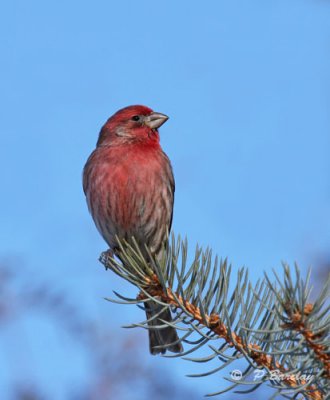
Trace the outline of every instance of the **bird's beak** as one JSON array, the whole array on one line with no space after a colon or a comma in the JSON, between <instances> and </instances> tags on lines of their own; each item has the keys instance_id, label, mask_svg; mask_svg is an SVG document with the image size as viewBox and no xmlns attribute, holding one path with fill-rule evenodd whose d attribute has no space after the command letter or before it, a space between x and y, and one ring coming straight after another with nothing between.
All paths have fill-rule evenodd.
<instances>
[{"instance_id":1,"label":"bird's beak","mask_svg":"<svg viewBox=\"0 0 330 400\"><path fill-rule=\"evenodd\" d=\"M151 128L152 129L156 129L158 128L166 122L169 118L167 115L160 113L156 112L152 112L152 113L144 118L144 124Z\"/></svg>"}]
</instances>

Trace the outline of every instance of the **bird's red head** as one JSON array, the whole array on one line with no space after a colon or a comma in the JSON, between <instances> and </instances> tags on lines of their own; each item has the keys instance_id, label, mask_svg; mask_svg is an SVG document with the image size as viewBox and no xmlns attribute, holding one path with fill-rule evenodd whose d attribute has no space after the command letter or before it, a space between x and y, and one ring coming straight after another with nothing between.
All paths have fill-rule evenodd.
<instances>
[{"instance_id":1,"label":"bird's red head","mask_svg":"<svg viewBox=\"0 0 330 400\"><path fill-rule=\"evenodd\" d=\"M102 128L98 139L97 146L113 144L122 144L134 141L141 141L153 143L158 143L159 139L158 128L167 121L168 117L166 115L156 112L145 106L139 105L132 105L118 111L111 117L108 120Z\"/></svg>"}]
</instances>

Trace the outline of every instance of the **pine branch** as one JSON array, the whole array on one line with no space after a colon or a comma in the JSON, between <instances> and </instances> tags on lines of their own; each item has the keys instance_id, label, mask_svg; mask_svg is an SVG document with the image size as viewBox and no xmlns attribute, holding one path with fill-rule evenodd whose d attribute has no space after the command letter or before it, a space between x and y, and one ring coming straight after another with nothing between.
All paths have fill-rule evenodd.
<instances>
[{"instance_id":1,"label":"pine branch","mask_svg":"<svg viewBox=\"0 0 330 400\"><path fill-rule=\"evenodd\" d=\"M264 353L259 345L251 343L244 343L242 338L233 331L230 333L223 321L222 322L218 314L214 314L208 315L202 312L199 307L186 301L177 293L174 294L169 287L164 291L155 274L152 279L146 280L147 286L147 291L150 296L154 298L160 298L163 302L176 307L182 310L187 310L192 315L193 319L211 330L220 338L224 339L229 347L234 348L240 353L252 359L258 367L266 368L270 372L278 370L285 374L289 371L285 368L271 356ZM310 399L323 399L321 393L317 391L316 387L311 385L306 387L306 393ZM283 379L290 387L297 388L298 384L294 376ZM147 299L146 295L141 292L138 296L138 300L142 300ZM303 379L300 384L304 385L308 382Z\"/></svg>"},{"instance_id":2,"label":"pine branch","mask_svg":"<svg viewBox=\"0 0 330 400\"><path fill-rule=\"evenodd\" d=\"M330 380L330 364L329 341L329 306L320 313L321 309L320 305L324 303L328 295L327 290L329 287L329 280L325 283L324 288L316 304L308 303L305 300L311 292L308 288L308 284L310 272L305 283L300 278L300 274L299 269L296 265L296 284L294 288L290 275L290 271L288 266L284 265L285 276L284 283L285 290L281 290L285 297L281 297L274 287L268 278L268 284L276 295L278 301L282 308L282 313L284 322L282 326L285 329L289 329L298 333L305 339L305 347L310 352L310 356L316 358L324 372L324 377ZM276 276L278 282L280 283L280 279ZM325 318L322 324L323 316Z\"/></svg>"},{"instance_id":3,"label":"pine branch","mask_svg":"<svg viewBox=\"0 0 330 400\"><path fill-rule=\"evenodd\" d=\"M282 283L275 273L278 289L267 276L254 286L249 282L247 270L242 269L238 271L234 289L229 294L231 267L224 261L213 260L210 249L196 248L195 258L187 269L187 241L175 240L173 235L171 243L164 252L161 260L155 260L149 252L149 263L143 256L137 245L131 246L127 243L120 243L120 252L121 262L113 258L113 254L102 253L101 262L116 273L139 288L139 294L136 299L131 299L115 293L120 300L107 300L128 304L144 304L150 301L156 301L164 307L174 309L175 318L171 325L184 332L181 341L192 346L185 353L169 357L181 356L187 360L206 363L217 358L223 363L220 367L196 376L205 376L216 372L242 357L248 361L248 367L240 379L228 379L232 384L226 391L240 384L246 384L252 369L262 369L267 373L258 381L249 382L255 386L246 392L253 390L267 380L279 393L286 397L288 393L294 398L300 393L307 399L323 400L329 389L329 354L327 349L329 333L329 318L324 307L330 282L313 305L307 302L310 291L309 282L301 280L299 270L296 265L296 280L292 279L289 267L284 265L284 282ZM214 352L209 356L201 358L185 357L206 345ZM133 324L128 327L140 326L149 329L148 319L138 324ZM216 344L218 339L223 339L218 348L210 344L211 340ZM155 328L162 329L171 324L162 320L163 324ZM193 335L198 335L198 340L188 340ZM220 394L225 391L221 391L210 395Z\"/></svg>"}]
</instances>

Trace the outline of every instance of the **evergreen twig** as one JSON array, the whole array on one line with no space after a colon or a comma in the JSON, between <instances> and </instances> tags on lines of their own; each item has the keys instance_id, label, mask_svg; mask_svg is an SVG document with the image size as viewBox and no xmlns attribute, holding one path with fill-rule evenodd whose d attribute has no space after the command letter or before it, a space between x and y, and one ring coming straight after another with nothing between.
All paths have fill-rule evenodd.
<instances>
[{"instance_id":1,"label":"evergreen twig","mask_svg":"<svg viewBox=\"0 0 330 400\"><path fill-rule=\"evenodd\" d=\"M170 307L174 313L174 320L171 325L184 333L180 341L192 346L181 354L170 355L166 357L175 357L180 356L191 361L206 363L217 358L224 363L221 366L205 373L193 375L202 376L213 374L243 356L249 363L240 380L225 378L233 383L229 388L209 395L216 395L242 384L252 384L253 388L237 393L246 393L254 390L267 380L277 393L289 398L295 398L300 393L307 399L319 400L327 398L329 391L330 364L329 359L329 313L325 305L329 289L329 280L318 298L313 305L308 299L310 294L309 273L306 280L301 279L299 268L295 267L294 279L289 267L284 265L284 278L283 283L274 271L276 283L272 283L267 275L254 286L249 282L247 270L242 269L238 271L234 289L230 290L231 265L217 258L213 261L210 249L203 250L197 246L194 259L189 267L187 260L187 242L173 236L160 260L154 259L149 252L149 262L144 258L137 244L120 243L122 262L117 261L111 253L102 253L100 260L105 266L138 287L139 293L136 299L131 299L115 293L120 300L107 300L128 304L144 304L149 301L156 301L165 308ZM198 358L185 357L206 345L213 351L211 355ZM249 382L248 377L251 373L252 368L265 370L265 375L257 382ZM140 326L148 329L148 319L139 324L133 324L128 327ZM162 329L171 323L162 320L163 324L156 329ZM191 340L191 335L197 335L199 340ZM216 346L218 338L225 341Z\"/></svg>"}]
</instances>

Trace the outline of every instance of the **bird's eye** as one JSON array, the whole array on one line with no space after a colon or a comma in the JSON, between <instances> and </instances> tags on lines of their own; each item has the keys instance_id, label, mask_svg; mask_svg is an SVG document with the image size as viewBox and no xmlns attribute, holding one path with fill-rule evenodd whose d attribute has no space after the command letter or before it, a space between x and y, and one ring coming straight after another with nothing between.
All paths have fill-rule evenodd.
<instances>
[{"instance_id":1,"label":"bird's eye","mask_svg":"<svg viewBox=\"0 0 330 400\"><path fill-rule=\"evenodd\" d=\"M132 117L132 120L135 121L139 121L140 120L140 116L136 115Z\"/></svg>"}]
</instances>

